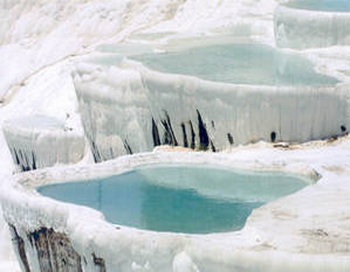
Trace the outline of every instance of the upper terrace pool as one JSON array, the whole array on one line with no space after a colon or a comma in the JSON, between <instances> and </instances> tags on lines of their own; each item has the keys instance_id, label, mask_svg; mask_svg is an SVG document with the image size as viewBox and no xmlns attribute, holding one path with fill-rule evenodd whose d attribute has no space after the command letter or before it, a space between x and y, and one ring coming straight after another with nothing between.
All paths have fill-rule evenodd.
<instances>
[{"instance_id":1,"label":"upper terrace pool","mask_svg":"<svg viewBox=\"0 0 350 272\"><path fill-rule=\"evenodd\" d=\"M286 4L286 6L293 8L317 11L336 12L350 12L350 1L348 0L294 0Z\"/></svg>"},{"instance_id":2,"label":"upper terrace pool","mask_svg":"<svg viewBox=\"0 0 350 272\"><path fill-rule=\"evenodd\" d=\"M149 68L160 72L193 76L212 81L238 84L261 85L267 85L296 86L305 85L311 86L326 85L333 85L338 81L331 77L315 72L313 64L308 60L295 53L284 52L266 45L246 43L248 44L220 44L191 48L175 52L143 54L139 55L131 56L132 59L139 61Z\"/></svg>"},{"instance_id":3,"label":"upper terrace pool","mask_svg":"<svg viewBox=\"0 0 350 272\"><path fill-rule=\"evenodd\" d=\"M239 171L215 166L163 165L159 164L135 169L130 172L105 178L87 181L50 185L37 188L40 193L58 200L87 206L101 211L109 222L148 230L193 233L206 233L238 230L243 227L247 218L251 213L253 209L282 196L293 193L308 185L308 181L297 177L279 173L272 173Z\"/></svg>"}]
</instances>

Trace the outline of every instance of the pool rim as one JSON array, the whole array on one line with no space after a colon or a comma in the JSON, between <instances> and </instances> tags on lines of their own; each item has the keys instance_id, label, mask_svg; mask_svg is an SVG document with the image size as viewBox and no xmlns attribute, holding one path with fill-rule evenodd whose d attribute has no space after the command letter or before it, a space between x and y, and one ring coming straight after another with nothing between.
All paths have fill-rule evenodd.
<instances>
[{"instance_id":1,"label":"pool rim","mask_svg":"<svg viewBox=\"0 0 350 272\"><path fill-rule=\"evenodd\" d=\"M51 197L41 193L38 189L63 184L82 183L98 183L104 180L134 172L144 169L173 168L179 167L186 168L195 168L204 170L211 169L228 172L234 174L252 176L255 174L262 176L266 175L268 176L276 174L279 177L286 177L295 178L295 180L304 183L304 186L296 191L285 195L279 196L272 200L267 201L257 200L255 201L262 202L264 203L251 211L251 212L269 203L300 191L309 186L317 183L320 178L319 176L309 177L297 173L293 173L280 169L270 169L244 168L236 166L232 167L224 164L212 162L206 164L205 162L188 162L184 163L180 160L176 162L168 161L166 162L162 161L150 163L148 162L138 164L138 165L127 168L116 174L112 172L107 171L103 177L85 178L80 180L74 178L68 181L60 180L56 180L44 185L36 185L30 189L33 190L42 197L50 199L62 203L91 209L99 213L103 214L104 220L108 223L118 227L122 227L138 229L142 231L148 231L160 233L169 233L191 235L205 235L217 233L227 233L239 231L243 229L247 220L251 213L246 218L242 227L238 229L219 231L206 231L190 232L182 231L160 230L154 230L146 228L141 228L134 226L120 224L109 221L105 216L102 211L82 204L78 204L68 201L62 201ZM235 201L235 198L231 198L226 195L207 195L199 190L198 194L206 198L212 198L222 200ZM163 183L158 181L152 182L144 181L144 182L165 188L170 189L174 188L173 184L167 182ZM198 191L190 186L185 185L184 187L180 186L179 189ZM252 200L241 199L240 203L252 202ZM129 180L123 180L119 182L125 183ZM154 153L150 153L151 156Z\"/></svg>"},{"instance_id":2,"label":"pool rim","mask_svg":"<svg viewBox=\"0 0 350 272\"><path fill-rule=\"evenodd\" d=\"M15 175L16 183L24 188L29 194L39 198L44 201L48 201L63 209L73 209L74 213L80 214L79 210L84 214L92 211L96 220L102 219L103 224L128 230L134 230L146 234L180 236L195 236L218 235L225 233L240 233L245 227L237 231L217 232L213 232L204 234L175 232L161 232L115 224L107 221L102 212L86 206L70 203L63 202L52 198L41 195L37 190L38 187L43 186L63 183L80 182L83 180L108 178L112 175L118 175L126 173L140 166L148 166L163 163L168 160L172 164L176 163L183 164L203 165L209 161L211 165L215 164L216 167L230 168L234 171L253 172L271 173L276 172L284 175L293 176L303 180L307 185L293 194L296 194L306 188L318 182L322 177L315 169L308 167L301 172L286 165L274 165L259 167L249 164L235 163L230 154L220 153L190 152L151 152L122 156L115 159L92 165L76 166L71 166L59 168L55 167L20 173ZM282 199L292 194L289 194L277 199ZM75 172L75 177L72 177L73 172ZM267 202L264 206L272 202Z\"/></svg>"}]
</instances>

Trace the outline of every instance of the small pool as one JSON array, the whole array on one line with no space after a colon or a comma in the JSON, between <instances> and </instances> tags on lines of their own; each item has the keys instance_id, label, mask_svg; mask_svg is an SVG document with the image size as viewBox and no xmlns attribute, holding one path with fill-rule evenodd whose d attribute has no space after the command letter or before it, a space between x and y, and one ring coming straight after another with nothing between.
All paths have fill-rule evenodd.
<instances>
[{"instance_id":1,"label":"small pool","mask_svg":"<svg viewBox=\"0 0 350 272\"><path fill-rule=\"evenodd\" d=\"M319 11L336 12L350 12L350 1L348 0L295 0L285 4L289 7L300 9Z\"/></svg>"},{"instance_id":2,"label":"small pool","mask_svg":"<svg viewBox=\"0 0 350 272\"><path fill-rule=\"evenodd\" d=\"M250 43L246 44L221 44L192 48L176 52L144 54L140 55L130 56L130 58L141 62L150 69L166 73L179 74L193 76L212 81L238 84L261 85L268 85L297 86L307 85L311 86L328 85L334 85L338 81L331 77L316 73L311 62L297 54L284 52L266 45Z\"/></svg>"},{"instance_id":3,"label":"small pool","mask_svg":"<svg viewBox=\"0 0 350 272\"><path fill-rule=\"evenodd\" d=\"M160 165L138 168L130 172L101 179L78 182L57 184L39 187L38 192L46 196L62 201L87 206L101 211L105 216L106 220L112 223L134 227L147 230L192 233L207 233L239 230L243 227L247 218L254 209L269 201L295 192L306 186L308 182L300 178L277 173L253 173L233 171L225 168L220 168L209 166Z\"/></svg>"}]
</instances>

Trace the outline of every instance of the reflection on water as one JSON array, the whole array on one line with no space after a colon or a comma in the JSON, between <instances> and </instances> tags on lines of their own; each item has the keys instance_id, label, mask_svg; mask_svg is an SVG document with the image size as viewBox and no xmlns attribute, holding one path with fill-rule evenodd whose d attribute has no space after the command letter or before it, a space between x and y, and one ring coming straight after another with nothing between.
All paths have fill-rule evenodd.
<instances>
[{"instance_id":1,"label":"reflection on water","mask_svg":"<svg viewBox=\"0 0 350 272\"><path fill-rule=\"evenodd\" d=\"M350 1L348 0L294 0L287 3L287 6L300 9L313 10L319 11L340 12L350 12Z\"/></svg>"},{"instance_id":2,"label":"reflection on water","mask_svg":"<svg viewBox=\"0 0 350 272\"><path fill-rule=\"evenodd\" d=\"M51 185L42 187L37 190L42 194L63 201L87 206L101 211L108 221L117 224L158 231L166 231L192 233L207 233L241 229L253 209L277 197L295 192L307 185L306 181L297 178L280 174L239 173L223 169L185 166L160 166L154 167L139 168L131 172L99 180Z\"/></svg>"}]
</instances>

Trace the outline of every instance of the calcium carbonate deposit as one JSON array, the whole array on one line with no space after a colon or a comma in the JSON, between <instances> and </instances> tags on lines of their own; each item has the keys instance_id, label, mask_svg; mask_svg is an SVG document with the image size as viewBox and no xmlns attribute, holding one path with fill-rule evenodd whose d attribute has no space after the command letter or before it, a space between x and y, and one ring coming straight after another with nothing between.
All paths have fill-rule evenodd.
<instances>
[{"instance_id":1,"label":"calcium carbonate deposit","mask_svg":"<svg viewBox=\"0 0 350 272\"><path fill-rule=\"evenodd\" d=\"M350 124L350 5L344 0L94 0L0 0L0 271L20 272L85 271L203 272L216 271L350 271L350 139L348 135Z\"/></svg>"}]
</instances>

